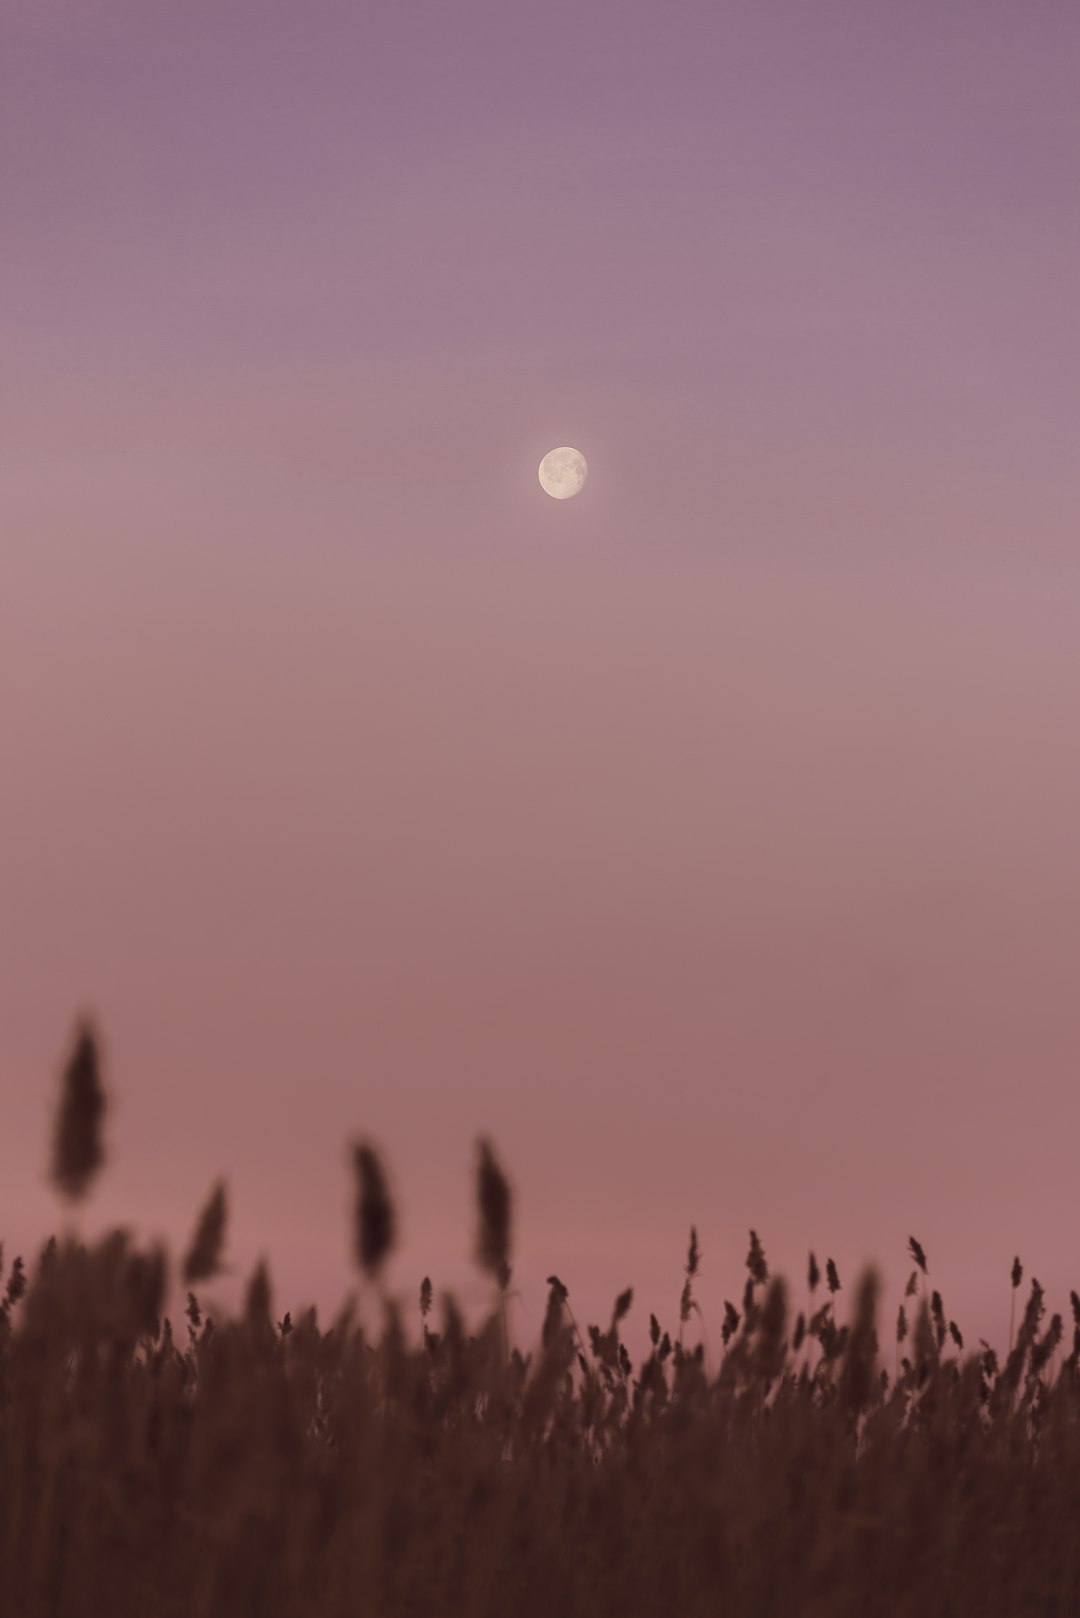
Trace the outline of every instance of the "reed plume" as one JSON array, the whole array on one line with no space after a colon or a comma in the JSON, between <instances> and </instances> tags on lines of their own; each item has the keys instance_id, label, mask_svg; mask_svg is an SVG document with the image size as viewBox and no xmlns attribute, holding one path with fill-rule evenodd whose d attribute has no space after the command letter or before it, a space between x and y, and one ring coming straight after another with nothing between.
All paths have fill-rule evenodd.
<instances>
[{"instance_id":1,"label":"reed plume","mask_svg":"<svg viewBox=\"0 0 1080 1618\"><path fill-rule=\"evenodd\" d=\"M876 1273L871 1267L862 1274L856 1286L855 1309L839 1384L839 1397L842 1405L852 1416L859 1417L871 1400L878 1345L875 1327L875 1322L880 1283Z\"/></svg>"},{"instance_id":2,"label":"reed plume","mask_svg":"<svg viewBox=\"0 0 1080 1618\"><path fill-rule=\"evenodd\" d=\"M355 1253L360 1266L370 1280L376 1280L392 1248L395 1236L395 1216L386 1178L380 1159L373 1146L365 1142L354 1147L354 1165L357 1177L357 1192L355 1230Z\"/></svg>"},{"instance_id":3,"label":"reed plume","mask_svg":"<svg viewBox=\"0 0 1080 1618\"><path fill-rule=\"evenodd\" d=\"M101 1132L105 1101L100 1074L100 1061L97 1037L89 1024L85 1022L78 1027L72 1052L63 1072L61 1097L53 1143L52 1180L62 1194L73 1201L83 1197L104 1160Z\"/></svg>"},{"instance_id":4,"label":"reed plume","mask_svg":"<svg viewBox=\"0 0 1080 1618\"><path fill-rule=\"evenodd\" d=\"M511 1215L512 1205L509 1185L487 1138L478 1141L478 1155L476 1185L479 1218L476 1254L478 1264L495 1278L500 1288L505 1291L510 1279Z\"/></svg>"},{"instance_id":5,"label":"reed plume","mask_svg":"<svg viewBox=\"0 0 1080 1618\"><path fill-rule=\"evenodd\" d=\"M185 1285L211 1278L220 1270L227 1218L226 1184L220 1179L214 1186L200 1214L182 1269L182 1277Z\"/></svg>"}]
</instances>

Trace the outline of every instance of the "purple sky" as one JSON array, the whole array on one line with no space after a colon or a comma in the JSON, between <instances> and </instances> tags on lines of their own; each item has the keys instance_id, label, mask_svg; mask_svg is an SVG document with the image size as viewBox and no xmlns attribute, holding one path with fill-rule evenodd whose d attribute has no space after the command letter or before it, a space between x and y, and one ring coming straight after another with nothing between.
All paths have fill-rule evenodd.
<instances>
[{"instance_id":1,"label":"purple sky","mask_svg":"<svg viewBox=\"0 0 1080 1618\"><path fill-rule=\"evenodd\" d=\"M673 1313L689 1221L701 1231L707 1318L740 1288L749 1225L801 1288L806 1246L904 1278L907 1233L922 1239L951 1310L974 1336L1006 1329L1009 1263L1018 1250L1060 1308L1080 1276L1075 1246L1080 1088L1080 320L1080 8L1069 4L684 3L187 4L7 1L0 24L0 827L0 1235L29 1251L62 1218L43 1178L48 1112L75 1012L93 1010L107 1036L112 1166L80 1220L91 1233L118 1217L181 1242L214 1175L230 1176L237 1275L268 1250L280 1306L336 1305L350 1284L346 1140L363 1130L383 1144L402 1205L405 1242L390 1279L406 1295L427 1271L478 1307L487 1293L470 1269L472 1141L488 1130L516 1181L523 1336L537 1332L553 1268L593 1319L632 1281L640 1307ZM591 463L582 497L554 503L535 480L542 453L576 443Z\"/></svg>"}]
</instances>

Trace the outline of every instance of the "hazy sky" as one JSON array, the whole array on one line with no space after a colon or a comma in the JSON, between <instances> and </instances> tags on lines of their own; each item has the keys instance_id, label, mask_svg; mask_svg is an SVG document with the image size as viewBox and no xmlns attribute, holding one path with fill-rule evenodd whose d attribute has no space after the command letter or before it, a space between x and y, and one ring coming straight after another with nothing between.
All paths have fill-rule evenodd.
<instances>
[{"instance_id":1,"label":"hazy sky","mask_svg":"<svg viewBox=\"0 0 1080 1618\"><path fill-rule=\"evenodd\" d=\"M1080 11L1073 0L926 4L673 0L414 0L408 5L0 1L0 1235L29 1252L61 1216L43 1178L48 1113L75 1014L92 1010L106 1033L112 1167L80 1219L91 1233L118 1217L181 1242L214 1176L230 1177L237 1276L268 1251L280 1306L335 1305L351 1282L345 1141L366 1131L386 1148L406 1239L390 1280L407 1295L426 1271L477 1307L487 1294L468 1265L474 1135L491 1132L518 1191L519 1330L536 1333L552 1269L591 1319L630 1281L646 1309L674 1312L689 1221L701 1231L707 1318L741 1288L749 1225L801 1288L806 1246L904 1278L906 1235L920 1236L951 1311L973 1335L1006 1329L1010 1260L1018 1250L1059 1308L1080 1278L1075 1249L1080 1091L1080 207ZM541 454L566 442L586 452L591 479L576 501L547 500L535 479Z\"/></svg>"}]
</instances>

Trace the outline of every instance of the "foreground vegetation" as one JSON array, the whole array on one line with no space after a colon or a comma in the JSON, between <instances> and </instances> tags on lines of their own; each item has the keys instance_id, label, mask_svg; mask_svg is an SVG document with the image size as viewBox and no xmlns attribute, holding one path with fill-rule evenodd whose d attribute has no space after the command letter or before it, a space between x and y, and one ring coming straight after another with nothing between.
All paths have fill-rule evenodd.
<instances>
[{"instance_id":1,"label":"foreground vegetation","mask_svg":"<svg viewBox=\"0 0 1080 1618\"><path fill-rule=\"evenodd\" d=\"M213 1189L180 1270L189 1301L179 1334L163 1315L169 1272L163 1250L138 1251L121 1231L93 1246L49 1241L29 1276L18 1258L7 1270L0 1314L0 1611L14 1618L337 1618L458 1615L492 1618L666 1615L797 1618L1068 1615L1080 1612L1080 1298L1072 1294L1073 1350L1065 1359L1061 1316L1045 1321L1042 1291L1033 1280L1006 1358L968 1349L931 1283L926 1253L911 1239L912 1279L884 1353L878 1336L878 1279L862 1275L842 1325L837 1267L809 1256L809 1310L795 1314L753 1231L739 1304L726 1304L719 1369L708 1375L701 1348L684 1347L700 1255L692 1230L678 1318L667 1331L651 1317L649 1356L635 1365L620 1335L633 1295L620 1294L607 1324L579 1331L566 1288L552 1275L541 1340L527 1356L509 1348L504 1314L511 1262L511 1193L489 1145L479 1145L477 1262L492 1276L492 1317L471 1335L453 1299L419 1285L419 1343L389 1298L377 1339L346 1311L325 1331L312 1312L274 1322L266 1270L256 1269L238 1319L204 1319L194 1289L218 1270L226 1233L226 1188ZM64 1074L52 1175L66 1196L82 1196L101 1162L102 1095L95 1038L83 1029ZM356 1146L356 1259L373 1288L394 1241L394 1215L377 1151Z\"/></svg>"}]
</instances>

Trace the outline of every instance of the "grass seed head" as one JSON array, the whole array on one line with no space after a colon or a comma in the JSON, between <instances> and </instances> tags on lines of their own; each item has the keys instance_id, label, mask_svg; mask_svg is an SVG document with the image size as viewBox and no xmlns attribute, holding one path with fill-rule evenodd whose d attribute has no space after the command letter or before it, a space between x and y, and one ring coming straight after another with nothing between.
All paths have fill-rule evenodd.
<instances>
[{"instance_id":1,"label":"grass seed head","mask_svg":"<svg viewBox=\"0 0 1080 1618\"><path fill-rule=\"evenodd\" d=\"M768 1281L769 1272L764 1253L756 1231L750 1230L750 1244L746 1262L747 1269L754 1284L764 1285Z\"/></svg>"},{"instance_id":2,"label":"grass seed head","mask_svg":"<svg viewBox=\"0 0 1080 1618\"><path fill-rule=\"evenodd\" d=\"M512 1203L509 1184L496 1159L489 1141L481 1139L478 1144L478 1156L476 1185L479 1220L476 1254L478 1264L495 1278L504 1290L510 1280L510 1262Z\"/></svg>"},{"instance_id":3,"label":"grass seed head","mask_svg":"<svg viewBox=\"0 0 1080 1618\"><path fill-rule=\"evenodd\" d=\"M395 1216L387 1181L380 1158L371 1143L363 1142L354 1147L354 1164L357 1180L355 1228L355 1253L360 1266L370 1280L376 1280L393 1246L396 1230Z\"/></svg>"},{"instance_id":4,"label":"grass seed head","mask_svg":"<svg viewBox=\"0 0 1080 1618\"><path fill-rule=\"evenodd\" d=\"M75 1201L85 1195L95 1174L105 1160L101 1137L105 1098L101 1080L98 1040L90 1025L84 1021L77 1029L74 1046L63 1073L60 1104L53 1144L52 1180L65 1197Z\"/></svg>"},{"instance_id":5,"label":"grass seed head","mask_svg":"<svg viewBox=\"0 0 1080 1618\"><path fill-rule=\"evenodd\" d=\"M692 1225L690 1229L690 1237L686 1269L687 1278L693 1278L698 1272L700 1256L696 1226Z\"/></svg>"},{"instance_id":6,"label":"grass seed head","mask_svg":"<svg viewBox=\"0 0 1080 1618\"><path fill-rule=\"evenodd\" d=\"M201 1212L182 1270L182 1277L186 1286L211 1277L220 1271L227 1219L227 1199L225 1181L218 1180Z\"/></svg>"}]
</instances>

